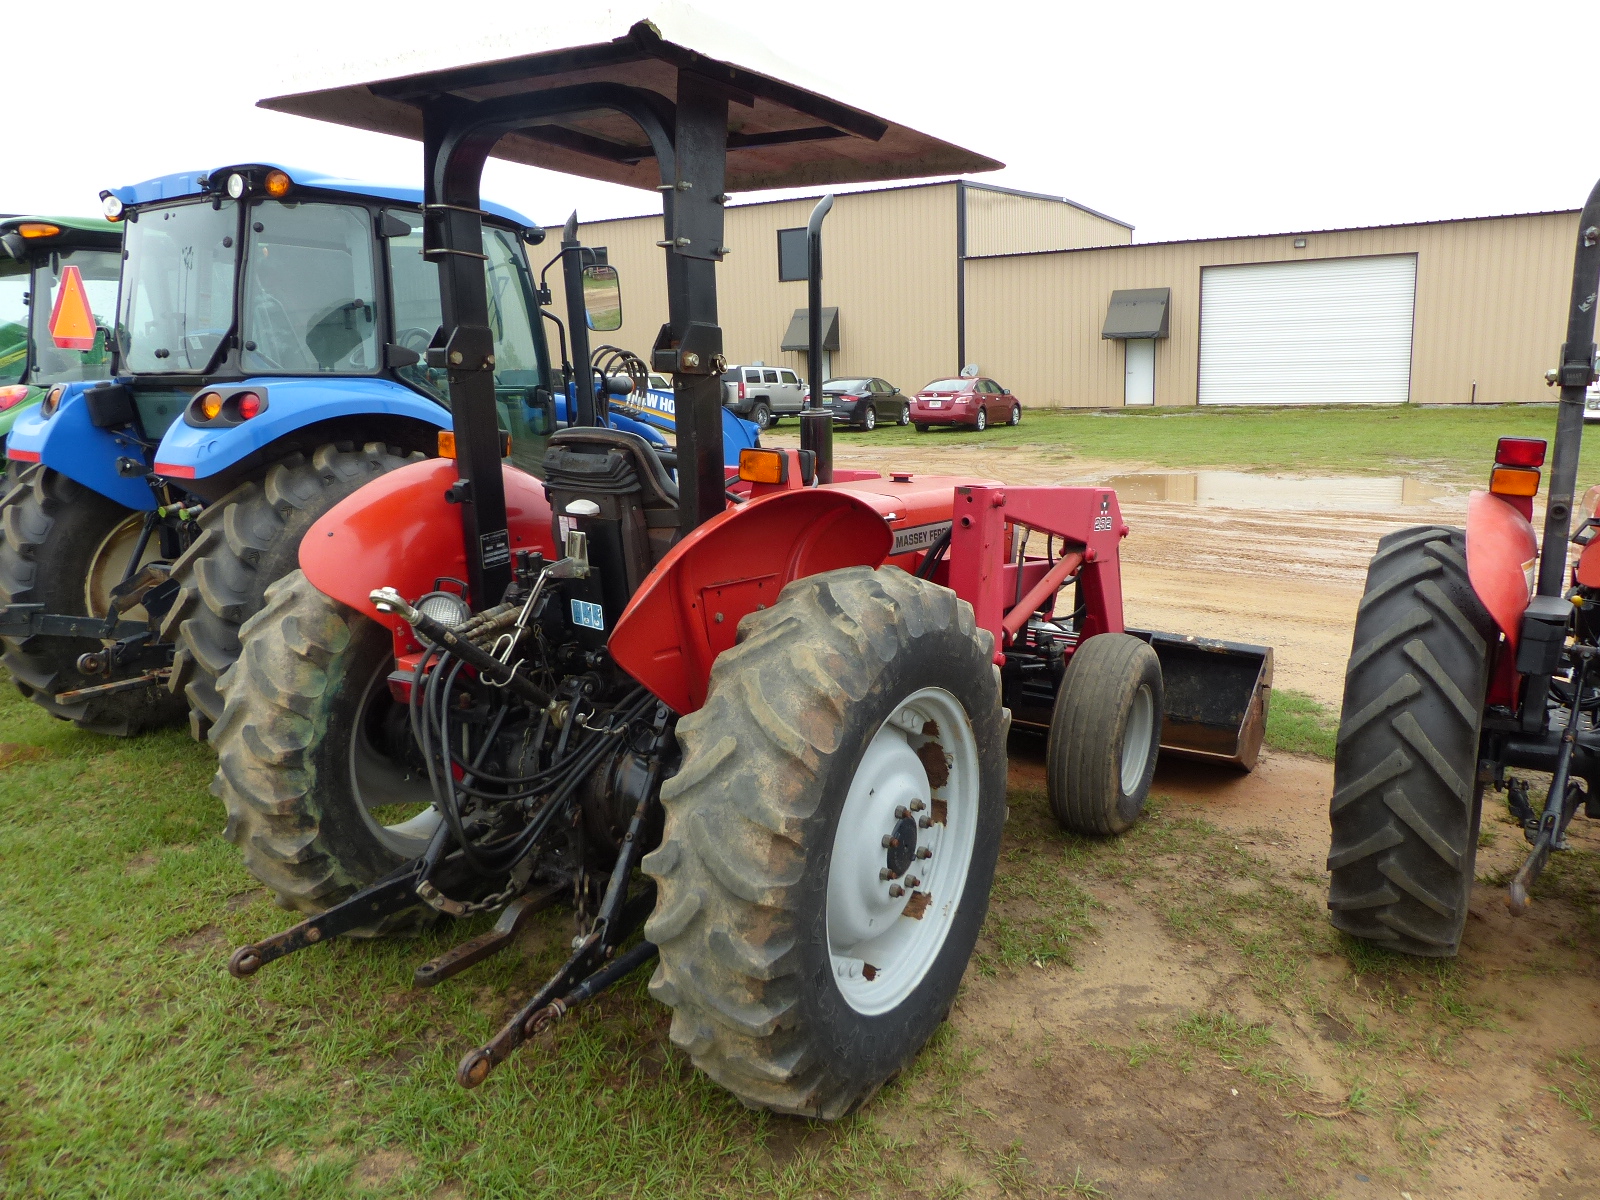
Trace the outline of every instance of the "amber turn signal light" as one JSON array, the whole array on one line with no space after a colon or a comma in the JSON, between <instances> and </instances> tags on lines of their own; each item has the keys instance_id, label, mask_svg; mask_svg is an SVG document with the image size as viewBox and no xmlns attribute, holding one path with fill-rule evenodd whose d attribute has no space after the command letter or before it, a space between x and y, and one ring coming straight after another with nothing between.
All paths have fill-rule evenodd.
<instances>
[{"instance_id":1,"label":"amber turn signal light","mask_svg":"<svg viewBox=\"0 0 1600 1200\"><path fill-rule=\"evenodd\" d=\"M290 190L291 181L288 175L280 170L272 170L266 175L264 188L268 195L275 198L282 197Z\"/></svg>"},{"instance_id":2,"label":"amber turn signal light","mask_svg":"<svg viewBox=\"0 0 1600 1200\"><path fill-rule=\"evenodd\" d=\"M784 452L775 449L748 448L740 450L738 479L753 483L780 484L787 481L788 457Z\"/></svg>"},{"instance_id":3,"label":"amber turn signal light","mask_svg":"<svg viewBox=\"0 0 1600 1200\"><path fill-rule=\"evenodd\" d=\"M453 432L440 430L437 436L438 456L452 459L456 458L456 447L455 436Z\"/></svg>"},{"instance_id":4,"label":"amber turn signal light","mask_svg":"<svg viewBox=\"0 0 1600 1200\"><path fill-rule=\"evenodd\" d=\"M223 403L221 395L216 392L207 392L199 398L198 409L202 419L209 421L215 419L220 415Z\"/></svg>"},{"instance_id":5,"label":"amber turn signal light","mask_svg":"<svg viewBox=\"0 0 1600 1200\"><path fill-rule=\"evenodd\" d=\"M53 224L38 222L25 222L17 225L17 231L25 238L53 237L61 233L60 227Z\"/></svg>"},{"instance_id":6,"label":"amber turn signal light","mask_svg":"<svg viewBox=\"0 0 1600 1200\"><path fill-rule=\"evenodd\" d=\"M1491 473L1490 489L1491 493L1504 496L1533 497L1539 490L1541 471L1530 468L1497 466Z\"/></svg>"}]
</instances>

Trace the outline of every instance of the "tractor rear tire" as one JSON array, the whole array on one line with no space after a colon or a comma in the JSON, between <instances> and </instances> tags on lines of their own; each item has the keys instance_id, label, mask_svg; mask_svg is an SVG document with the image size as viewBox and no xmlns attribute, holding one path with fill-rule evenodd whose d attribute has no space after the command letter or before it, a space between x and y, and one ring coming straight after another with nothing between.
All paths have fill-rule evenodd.
<instances>
[{"instance_id":1,"label":"tractor rear tire","mask_svg":"<svg viewBox=\"0 0 1600 1200\"><path fill-rule=\"evenodd\" d=\"M384 827L366 810L361 783L368 784L367 799L388 803L428 800L426 783L408 779L372 749L371 731L383 721L372 705L389 703L386 679L393 666L393 639L388 628L322 594L297 569L268 588L265 606L241 629L242 653L220 683L225 706L210 738L219 759L211 789L227 809L226 839L241 847L246 868L290 910L317 913L386 875L424 850L437 816L427 809L407 827ZM432 911L416 908L393 914L358 937L408 931L426 923Z\"/></svg>"},{"instance_id":2,"label":"tractor rear tire","mask_svg":"<svg viewBox=\"0 0 1600 1200\"><path fill-rule=\"evenodd\" d=\"M1383 538L1371 563L1356 622L1339 729L1330 812L1331 830L1329 905L1333 925L1348 934L1413 956L1446 957L1458 952L1473 881L1482 789L1476 782L1480 731L1496 627L1468 581L1464 532L1452 527L1430 526L1399 531Z\"/></svg>"},{"instance_id":3,"label":"tractor rear tire","mask_svg":"<svg viewBox=\"0 0 1600 1200\"><path fill-rule=\"evenodd\" d=\"M1078 647L1067 666L1054 708L1047 746L1046 784L1049 805L1059 824L1068 831L1091 836L1121 835L1135 823L1145 804L1156 767L1161 736L1164 695L1159 659L1150 645L1133 635L1108 633L1091 637Z\"/></svg>"},{"instance_id":4,"label":"tractor rear tire","mask_svg":"<svg viewBox=\"0 0 1600 1200\"><path fill-rule=\"evenodd\" d=\"M203 742L224 708L217 681L240 654L239 627L263 607L268 586L298 568L298 549L303 535L324 513L367 482L421 456L372 441L364 446L323 444L308 457L298 451L268 467L259 480L246 481L206 508L199 520L201 535L175 563L172 575L182 590L162 623L162 638L177 644L169 687L187 698L192 736Z\"/></svg>"},{"instance_id":5,"label":"tractor rear tire","mask_svg":"<svg viewBox=\"0 0 1600 1200\"><path fill-rule=\"evenodd\" d=\"M741 620L737 644L716 658L705 705L677 723L683 766L661 789L666 822L662 843L642 864L660 888L645 935L661 949L651 993L675 1010L670 1035L697 1066L752 1107L828 1120L853 1112L908 1063L948 1014L984 918L1005 816L1006 728L990 633L976 626L971 607L950 591L892 568L852 567L792 582L772 605Z\"/></svg>"},{"instance_id":6,"label":"tractor rear tire","mask_svg":"<svg viewBox=\"0 0 1600 1200\"><path fill-rule=\"evenodd\" d=\"M122 561L103 561L113 537L140 514L39 463L16 470L0 508L4 539L0 546L0 603L39 603L50 614L104 616L104 611L91 613L87 585L92 576L120 580L128 551L124 551ZM101 646L92 638L32 637L19 641L4 639L3 661L19 691L53 715L96 733L125 737L180 720L185 707L158 684L65 704L55 699L57 693L114 681L106 676L87 676L77 670L78 656Z\"/></svg>"}]
</instances>

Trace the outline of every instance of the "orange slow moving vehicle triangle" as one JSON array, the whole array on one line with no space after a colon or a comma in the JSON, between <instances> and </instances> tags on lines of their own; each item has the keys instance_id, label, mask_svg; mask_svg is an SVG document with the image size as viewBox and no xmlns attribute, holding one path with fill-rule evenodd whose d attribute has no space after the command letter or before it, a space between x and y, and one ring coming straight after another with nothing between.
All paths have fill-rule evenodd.
<instances>
[{"instance_id":1,"label":"orange slow moving vehicle triangle","mask_svg":"<svg viewBox=\"0 0 1600 1200\"><path fill-rule=\"evenodd\" d=\"M79 266L69 265L64 268L49 324L49 328L56 348L76 350L90 350L94 348L97 326L88 299Z\"/></svg>"}]
</instances>

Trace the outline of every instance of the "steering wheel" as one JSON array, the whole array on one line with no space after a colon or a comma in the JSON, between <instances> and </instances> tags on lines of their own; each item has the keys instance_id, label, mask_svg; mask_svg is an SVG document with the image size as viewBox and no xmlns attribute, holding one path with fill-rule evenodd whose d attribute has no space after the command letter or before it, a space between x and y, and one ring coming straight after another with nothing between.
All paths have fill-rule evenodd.
<instances>
[{"instance_id":1,"label":"steering wheel","mask_svg":"<svg viewBox=\"0 0 1600 1200\"><path fill-rule=\"evenodd\" d=\"M423 329L413 327L397 330L395 338L395 344L423 356L432 340L432 332Z\"/></svg>"},{"instance_id":2,"label":"steering wheel","mask_svg":"<svg viewBox=\"0 0 1600 1200\"><path fill-rule=\"evenodd\" d=\"M298 347L298 341L291 318L278 298L263 292L255 298L252 320L256 354L270 367L280 370L294 369L285 361L285 351L294 352ZM297 367L303 368L306 364L302 361ZM266 349L270 343L272 350Z\"/></svg>"}]
</instances>

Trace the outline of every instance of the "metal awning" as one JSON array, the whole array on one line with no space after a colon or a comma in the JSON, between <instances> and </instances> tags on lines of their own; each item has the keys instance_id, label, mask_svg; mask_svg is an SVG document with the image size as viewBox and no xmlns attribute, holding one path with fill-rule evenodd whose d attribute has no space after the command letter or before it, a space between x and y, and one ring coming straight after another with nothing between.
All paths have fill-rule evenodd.
<instances>
[{"instance_id":1,"label":"metal awning","mask_svg":"<svg viewBox=\"0 0 1600 1200\"><path fill-rule=\"evenodd\" d=\"M785 351L809 352L809 308L797 308L794 312L780 348ZM835 351L839 350L838 308L823 306L822 311L823 338L822 349L826 351Z\"/></svg>"},{"instance_id":2,"label":"metal awning","mask_svg":"<svg viewBox=\"0 0 1600 1200\"><path fill-rule=\"evenodd\" d=\"M264 99L260 107L414 140L424 137L420 99L447 95L475 105L509 96L595 84L621 85L638 91L671 130L680 69L710 80L729 100L726 185L729 192L980 172L999 169L1003 164L765 73L704 52L718 41L707 35L701 48L665 38L656 24L642 20L611 41L541 52L518 57ZM634 121L609 107L531 121L505 134L492 151L495 157L579 176L654 190L662 183L651 146Z\"/></svg>"},{"instance_id":3,"label":"metal awning","mask_svg":"<svg viewBox=\"0 0 1600 1200\"><path fill-rule=\"evenodd\" d=\"M1102 335L1106 339L1145 339L1164 338L1168 336L1168 314L1170 288L1113 290Z\"/></svg>"}]
</instances>

